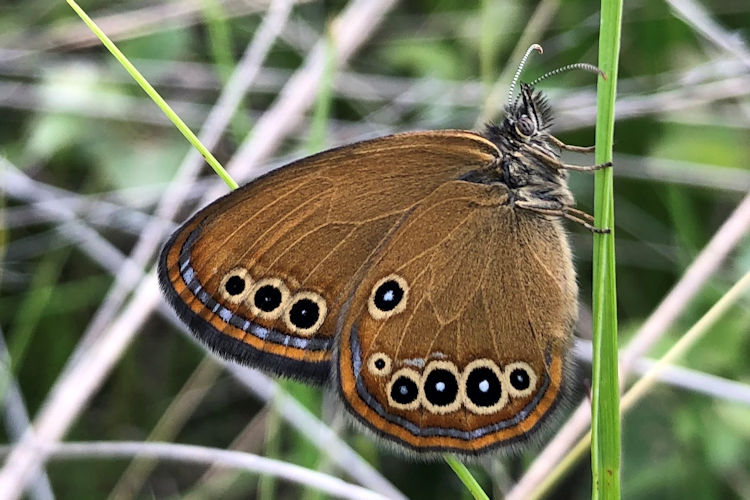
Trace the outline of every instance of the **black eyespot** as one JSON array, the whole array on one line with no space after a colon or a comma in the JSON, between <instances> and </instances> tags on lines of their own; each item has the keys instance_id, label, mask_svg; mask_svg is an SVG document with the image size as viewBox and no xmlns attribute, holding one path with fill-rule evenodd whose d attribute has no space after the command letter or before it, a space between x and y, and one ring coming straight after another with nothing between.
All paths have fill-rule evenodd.
<instances>
[{"instance_id":1,"label":"black eyespot","mask_svg":"<svg viewBox=\"0 0 750 500\"><path fill-rule=\"evenodd\" d=\"M290 299L290 293L286 285L281 279L274 277L265 277L254 283L249 291L246 302L250 309L251 314L265 320L276 320L286 311L287 313ZM287 324L288 329L293 329L295 325Z\"/></svg>"},{"instance_id":2,"label":"black eyespot","mask_svg":"<svg viewBox=\"0 0 750 500\"><path fill-rule=\"evenodd\" d=\"M293 304L289 313L289 319L294 326L301 329L308 329L315 325L320 315L320 311L318 305L313 300L306 298L302 298Z\"/></svg>"},{"instance_id":3,"label":"black eyespot","mask_svg":"<svg viewBox=\"0 0 750 500\"><path fill-rule=\"evenodd\" d=\"M391 374L392 363L391 358L383 352L377 352L370 356L368 363L368 368L370 373L377 376L385 376Z\"/></svg>"},{"instance_id":4,"label":"black eyespot","mask_svg":"<svg viewBox=\"0 0 750 500\"><path fill-rule=\"evenodd\" d=\"M397 403L403 405L407 405L414 402L418 397L418 387L415 381L405 376L401 375L393 382L390 393L391 399Z\"/></svg>"},{"instance_id":5,"label":"black eyespot","mask_svg":"<svg viewBox=\"0 0 750 500\"><path fill-rule=\"evenodd\" d=\"M528 373L525 369L521 368L516 368L509 374L509 380L512 387L518 391L524 391L529 388L531 382L530 377Z\"/></svg>"},{"instance_id":6,"label":"black eyespot","mask_svg":"<svg viewBox=\"0 0 750 500\"><path fill-rule=\"evenodd\" d=\"M517 120L516 125L516 129L519 134L526 137L530 137L535 133L536 129L534 122L528 116L524 115Z\"/></svg>"},{"instance_id":7,"label":"black eyespot","mask_svg":"<svg viewBox=\"0 0 750 500\"><path fill-rule=\"evenodd\" d=\"M446 369L438 368L431 371L424 380L424 394L428 402L436 406L445 406L449 405L455 401L458 395L458 382L454 374Z\"/></svg>"},{"instance_id":8,"label":"black eyespot","mask_svg":"<svg viewBox=\"0 0 750 500\"><path fill-rule=\"evenodd\" d=\"M409 286L406 280L397 274L390 274L380 279L374 284L369 297L367 306L371 317L377 321L385 320L404 311L408 302L409 290Z\"/></svg>"},{"instance_id":9,"label":"black eyespot","mask_svg":"<svg viewBox=\"0 0 750 500\"><path fill-rule=\"evenodd\" d=\"M228 272L223 276L218 288L219 295L223 302L230 304L238 304L245 300L254 284L246 269L241 267L235 267Z\"/></svg>"},{"instance_id":10,"label":"black eyespot","mask_svg":"<svg viewBox=\"0 0 750 500\"><path fill-rule=\"evenodd\" d=\"M404 296L404 291L396 280L391 280L384 281L376 290L374 296L374 305L381 311L390 311L396 308L403 298Z\"/></svg>"},{"instance_id":11,"label":"black eyespot","mask_svg":"<svg viewBox=\"0 0 750 500\"><path fill-rule=\"evenodd\" d=\"M484 366L480 366L475 368L471 371L466 379L466 395L473 404L479 407L489 407L495 405L502 398L503 394L501 382L494 371L488 367Z\"/></svg>"},{"instance_id":12,"label":"black eyespot","mask_svg":"<svg viewBox=\"0 0 750 500\"><path fill-rule=\"evenodd\" d=\"M225 284L225 289L228 294L234 296L241 294L245 289L246 286L245 281L242 277L235 275L228 278Z\"/></svg>"},{"instance_id":13,"label":"black eyespot","mask_svg":"<svg viewBox=\"0 0 750 500\"><path fill-rule=\"evenodd\" d=\"M254 305L259 309L265 312L271 312L277 309L281 305L282 299L282 293L280 289L272 285L268 284L262 286L256 290L253 299Z\"/></svg>"},{"instance_id":14,"label":"black eyespot","mask_svg":"<svg viewBox=\"0 0 750 500\"><path fill-rule=\"evenodd\" d=\"M503 377L504 382L505 380L507 390L511 398L524 398L530 396L533 392L537 385L537 376L533 368L527 363L523 361L516 361L505 366Z\"/></svg>"}]
</instances>

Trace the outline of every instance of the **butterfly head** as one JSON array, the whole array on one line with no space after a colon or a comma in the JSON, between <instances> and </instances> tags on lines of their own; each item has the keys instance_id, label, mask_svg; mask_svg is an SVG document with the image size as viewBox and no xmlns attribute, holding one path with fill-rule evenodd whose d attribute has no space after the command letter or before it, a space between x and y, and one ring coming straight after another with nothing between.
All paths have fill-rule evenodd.
<instances>
[{"instance_id":1,"label":"butterfly head","mask_svg":"<svg viewBox=\"0 0 750 500\"><path fill-rule=\"evenodd\" d=\"M535 150L541 150L546 154L555 158L559 156L559 150L551 140L549 130L553 122L552 110L545 95L531 84L521 82L519 95L506 105L504 120L499 124L488 123L483 135L493 142L503 151L521 153L531 159L534 155L528 155Z\"/></svg>"},{"instance_id":2,"label":"butterfly head","mask_svg":"<svg viewBox=\"0 0 750 500\"><path fill-rule=\"evenodd\" d=\"M502 125L503 130L507 136L521 142L527 142L537 139L549 129L552 123L552 116L551 109L544 95L530 84L522 83L520 87L520 93L516 100L507 106L505 118Z\"/></svg>"}]
</instances>

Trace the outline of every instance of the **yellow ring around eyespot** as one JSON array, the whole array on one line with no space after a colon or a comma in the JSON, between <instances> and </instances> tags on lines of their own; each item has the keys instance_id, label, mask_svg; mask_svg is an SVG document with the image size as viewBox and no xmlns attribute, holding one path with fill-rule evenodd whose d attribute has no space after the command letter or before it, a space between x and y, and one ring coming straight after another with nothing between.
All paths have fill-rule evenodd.
<instances>
[{"instance_id":1,"label":"yellow ring around eyespot","mask_svg":"<svg viewBox=\"0 0 750 500\"><path fill-rule=\"evenodd\" d=\"M320 327L323 323L327 314L327 308L326 301L317 293L309 291L303 291L293 295L287 304L283 314L284 321L290 333L307 337L313 335ZM318 318L314 324L307 328L301 328L293 324L291 320L290 314L293 307L296 303L304 299L308 299L315 303L318 307Z\"/></svg>"},{"instance_id":2,"label":"yellow ring around eyespot","mask_svg":"<svg viewBox=\"0 0 750 500\"><path fill-rule=\"evenodd\" d=\"M383 320L400 313L405 310L409 294L409 288L408 284L404 278L396 274L391 274L378 280L372 288L367 304L369 313L374 320ZM396 306L395 308L389 311L384 311L376 307L375 302L375 296L376 292L380 286L388 281L394 281L399 285L403 292L403 296L401 300Z\"/></svg>"},{"instance_id":3,"label":"yellow ring around eyespot","mask_svg":"<svg viewBox=\"0 0 750 500\"><path fill-rule=\"evenodd\" d=\"M459 409L462 405L461 388L461 376L455 364L449 361L441 360L429 362L423 372L419 386L419 398L421 403L426 409L432 413L441 415L453 412ZM431 372L438 369L443 369L449 371L455 378L457 386L457 391L454 401L447 405L443 406L436 405L432 403L427 399L424 387L427 378Z\"/></svg>"},{"instance_id":4,"label":"yellow ring around eyespot","mask_svg":"<svg viewBox=\"0 0 750 500\"><path fill-rule=\"evenodd\" d=\"M248 295L253 285L253 281L246 269L242 267L235 267L224 275L219 285L219 293L223 300L231 304L237 304L243 301ZM231 294L226 291L226 286L229 279L236 276L243 280L244 284L244 288L241 293L234 295Z\"/></svg>"},{"instance_id":5,"label":"yellow ring around eyespot","mask_svg":"<svg viewBox=\"0 0 750 500\"><path fill-rule=\"evenodd\" d=\"M503 383L507 386L507 390L512 398L522 398L527 397L532 394L536 387L537 383L537 375L528 363L519 361L505 365L503 372ZM521 391L514 388L510 382L510 376L515 369L523 369L529 377L529 387Z\"/></svg>"},{"instance_id":6,"label":"yellow ring around eyespot","mask_svg":"<svg viewBox=\"0 0 750 500\"><path fill-rule=\"evenodd\" d=\"M369 357L367 365L369 371L372 375L379 376L386 376L390 374L392 369L392 361L390 357L386 354L382 352L376 352ZM374 364L379 360L384 360L385 365L382 369L378 369Z\"/></svg>"},{"instance_id":7,"label":"yellow ring around eyespot","mask_svg":"<svg viewBox=\"0 0 750 500\"><path fill-rule=\"evenodd\" d=\"M501 371L495 362L489 359L482 358L473 361L466 365L463 370L460 381L459 388L461 399L465 407L473 413L481 415L487 415L495 413L502 409L508 403L509 395L505 387L505 380ZM481 406L477 405L469 399L467 392L467 385L468 377L475 368L482 368L482 367L490 369L497 378L500 384L502 392L499 400L491 406Z\"/></svg>"},{"instance_id":8,"label":"yellow ring around eyespot","mask_svg":"<svg viewBox=\"0 0 750 500\"><path fill-rule=\"evenodd\" d=\"M253 286L251 291L247 297L247 304L252 314L256 317L268 320L274 320L280 317L284 311L289 300L290 294L289 290L282 280L275 278L264 278L257 281ZM256 292L264 286L271 286L279 290L281 294L281 299L279 305L271 311L265 311L257 307L254 300Z\"/></svg>"},{"instance_id":9,"label":"yellow ring around eyespot","mask_svg":"<svg viewBox=\"0 0 750 500\"><path fill-rule=\"evenodd\" d=\"M391 393L394 383L402 376L414 382L417 387L418 393L419 395L420 379L420 374L414 370L409 368L401 368L393 374L386 388L386 393L389 405L397 409L404 410L416 410L420 405L420 399L418 394L412 402L404 404L396 402L392 397Z\"/></svg>"}]
</instances>

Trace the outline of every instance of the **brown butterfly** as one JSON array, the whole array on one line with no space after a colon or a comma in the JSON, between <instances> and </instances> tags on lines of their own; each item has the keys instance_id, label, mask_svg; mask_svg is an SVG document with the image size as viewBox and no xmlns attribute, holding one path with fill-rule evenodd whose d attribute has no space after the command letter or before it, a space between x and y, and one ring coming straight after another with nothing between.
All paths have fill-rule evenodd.
<instances>
[{"instance_id":1,"label":"brown butterfly","mask_svg":"<svg viewBox=\"0 0 750 500\"><path fill-rule=\"evenodd\" d=\"M445 451L474 456L495 448L510 449L533 434L564 398L573 328L578 314L576 280L562 218L573 220L594 231L592 217L574 208L574 199L567 186L566 170L594 170L611 164L582 167L561 163L560 150L591 151L563 143L548 132L552 117L546 99L530 84L522 84L501 125L488 125L483 133L449 130L399 134L340 147L291 163L250 183L205 207L179 228L165 245L159 260L159 278L166 297L197 338L225 358L280 375L331 386L349 411L365 428L406 450L424 455Z\"/></svg>"}]
</instances>

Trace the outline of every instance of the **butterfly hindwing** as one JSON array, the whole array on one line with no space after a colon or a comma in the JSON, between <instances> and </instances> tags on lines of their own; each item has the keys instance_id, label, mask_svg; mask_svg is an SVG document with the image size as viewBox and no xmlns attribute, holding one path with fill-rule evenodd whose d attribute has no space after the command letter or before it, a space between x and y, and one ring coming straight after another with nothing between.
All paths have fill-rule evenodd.
<instances>
[{"instance_id":1,"label":"butterfly hindwing","mask_svg":"<svg viewBox=\"0 0 750 500\"><path fill-rule=\"evenodd\" d=\"M286 376L321 383L328 379L337 318L352 285L389 233L393 232L410 210L439 186L466 173L486 166L499 156L495 145L478 135L460 130L396 135L350 145L309 157L281 168L233 192L202 209L176 231L165 246L159 260L159 278L168 300L196 337L224 357Z\"/></svg>"},{"instance_id":2,"label":"butterfly hindwing","mask_svg":"<svg viewBox=\"0 0 750 500\"><path fill-rule=\"evenodd\" d=\"M405 218L377 251L348 303L339 322L339 339L336 363L338 389L348 409L366 428L406 449L424 453L445 451L474 455L495 447L507 448L531 435L560 401L566 354L577 314L577 290L568 244L560 222L514 208L506 185L455 181L446 183L422 200Z\"/></svg>"}]
</instances>

